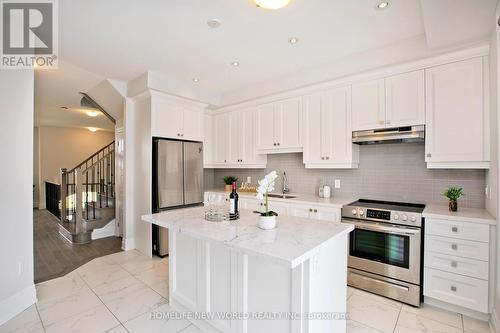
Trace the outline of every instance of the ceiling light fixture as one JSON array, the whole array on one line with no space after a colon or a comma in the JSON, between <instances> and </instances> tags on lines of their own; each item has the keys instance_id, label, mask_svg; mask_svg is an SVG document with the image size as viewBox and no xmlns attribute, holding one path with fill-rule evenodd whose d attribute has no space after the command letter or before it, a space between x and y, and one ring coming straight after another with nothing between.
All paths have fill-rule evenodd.
<instances>
[{"instance_id":1,"label":"ceiling light fixture","mask_svg":"<svg viewBox=\"0 0 500 333\"><path fill-rule=\"evenodd\" d=\"M258 7L268 9L274 10L279 9L289 4L290 0L254 0L255 3Z\"/></svg>"},{"instance_id":2,"label":"ceiling light fixture","mask_svg":"<svg viewBox=\"0 0 500 333\"><path fill-rule=\"evenodd\" d=\"M293 45L298 43L299 41L300 40L296 37L290 37L288 40L289 43Z\"/></svg>"},{"instance_id":3,"label":"ceiling light fixture","mask_svg":"<svg viewBox=\"0 0 500 333\"><path fill-rule=\"evenodd\" d=\"M376 5L376 9L381 9L379 10L385 9L389 7L390 3L389 1L379 1Z\"/></svg>"},{"instance_id":4,"label":"ceiling light fixture","mask_svg":"<svg viewBox=\"0 0 500 333\"><path fill-rule=\"evenodd\" d=\"M199 80L198 78L193 78L192 81L196 83L200 81Z\"/></svg>"},{"instance_id":5,"label":"ceiling light fixture","mask_svg":"<svg viewBox=\"0 0 500 333\"><path fill-rule=\"evenodd\" d=\"M220 27L221 23L218 19L211 19L207 21L207 23L208 27L216 29L214 28L216 28Z\"/></svg>"},{"instance_id":6,"label":"ceiling light fixture","mask_svg":"<svg viewBox=\"0 0 500 333\"><path fill-rule=\"evenodd\" d=\"M234 67L236 67L240 66L240 63L238 61L234 61L230 64Z\"/></svg>"},{"instance_id":7,"label":"ceiling light fixture","mask_svg":"<svg viewBox=\"0 0 500 333\"><path fill-rule=\"evenodd\" d=\"M87 129L92 132L96 132L98 129L94 127L88 127Z\"/></svg>"},{"instance_id":8,"label":"ceiling light fixture","mask_svg":"<svg viewBox=\"0 0 500 333\"><path fill-rule=\"evenodd\" d=\"M97 111L93 111L90 110L86 111L86 114L90 117L95 117L100 113Z\"/></svg>"}]
</instances>

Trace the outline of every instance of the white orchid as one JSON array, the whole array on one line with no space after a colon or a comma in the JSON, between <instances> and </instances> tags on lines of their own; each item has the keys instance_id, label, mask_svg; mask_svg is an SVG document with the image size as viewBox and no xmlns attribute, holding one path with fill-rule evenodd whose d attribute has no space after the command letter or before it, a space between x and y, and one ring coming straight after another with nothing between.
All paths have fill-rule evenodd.
<instances>
[{"instance_id":1,"label":"white orchid","mask_svg":"<svg viewBox=\"0 0 500 333\"><path fill-rule=\"evenodd\" d=\"M268 207L268 193L274 191L275 187L275 180L277 179L278 175L276 171L273 171L268 174L261 180L258 181L259 186L257 190L257 194L256 196L258 200L263 201L265 200L265 213L261 213L266 216L267 216L271 215L270 214Z\"/></svg>"}]
</instances>

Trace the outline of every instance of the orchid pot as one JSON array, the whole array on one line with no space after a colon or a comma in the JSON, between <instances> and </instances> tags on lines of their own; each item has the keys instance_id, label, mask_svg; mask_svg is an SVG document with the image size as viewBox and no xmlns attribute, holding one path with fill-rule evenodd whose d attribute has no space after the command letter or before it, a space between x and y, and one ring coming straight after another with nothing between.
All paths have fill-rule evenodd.
<instances>
[{"instance_id":1,"label":"orchid pot","mask_svg":"<svg viewBox=\"0 0 500 333\"><path fill-rule=\"evenodd\" d=\"M277 213L269 210L269 206L268 193L274 191L275 182L277 175L277 171L273 171L267 175L263 179L258 182L259 186L257 190L257 199L264 203L265 211L263 212L257 212L260 214L259 223L259 228L266 230L270 230L276 228L276 221Z\"/></svg>"}]
</instances>

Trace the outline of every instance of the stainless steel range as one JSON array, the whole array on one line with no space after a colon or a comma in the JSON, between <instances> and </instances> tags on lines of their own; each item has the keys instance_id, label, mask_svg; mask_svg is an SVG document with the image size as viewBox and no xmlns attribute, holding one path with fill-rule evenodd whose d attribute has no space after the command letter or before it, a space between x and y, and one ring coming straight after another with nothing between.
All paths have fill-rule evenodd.
<instances>
[{"instance_id":1,"label":"stainless steel range","mask_svg":"<svg viewBox=\"0 0 500 333\"><path fill-rule=\"evenodd\" d=\"M416 306L420 306L422 279L422 229L423 225L422 212L425 206L420 204L415 204L379 201L361 199L346 206L342 210L342 222L352 224L356 227L350 235L348 265L348 285L362 289L407 303Z\"/></svg>"}]
</instances>

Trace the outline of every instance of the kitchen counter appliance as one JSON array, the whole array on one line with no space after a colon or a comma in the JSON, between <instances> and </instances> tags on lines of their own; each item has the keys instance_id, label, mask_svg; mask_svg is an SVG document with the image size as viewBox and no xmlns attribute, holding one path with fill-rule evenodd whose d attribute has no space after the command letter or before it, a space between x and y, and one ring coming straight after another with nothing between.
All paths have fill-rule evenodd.
<instances>
[{"instance_id":1,"label":"kitchen counter appliance","mask_svg":"<svg viewBox=\"0 0 500 333\"><path fill-rule=\"evenodd\" d=\"M152 212L155 213L165 210L188 207L192 206L203 205L204 193L203 164L203 144L199 142L183 141L158 138L153 138L153 158L152 189ZM168 255L168 229L154 225L152 231L153 249L153 253L161 257Z\"/></svg>"},{"instance_id":2,"label":"kitchen counter appliance","mask_svg":"<svg viewBox=\"0 0 500 333\"><path fill-rule=\"evenodd\" d=\"M423 233L424 221L421 215L426 205L360 199L342 208L342 222L352 224L356 227L349 237L348 278L348 285L391 298L418 307L422 298L423 248Z\"/></svg>"}]
</instances>

